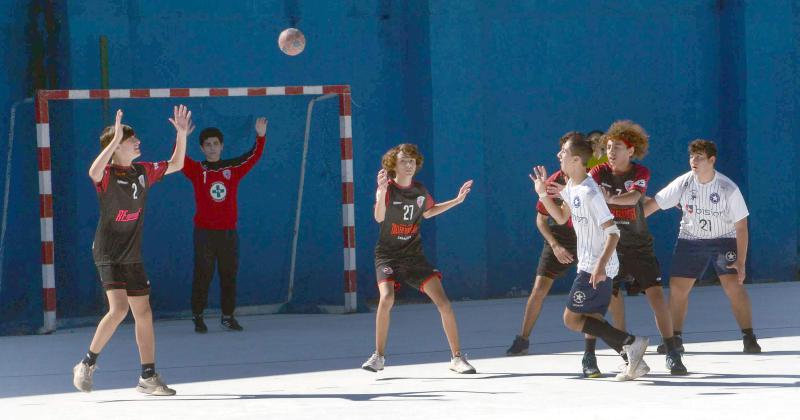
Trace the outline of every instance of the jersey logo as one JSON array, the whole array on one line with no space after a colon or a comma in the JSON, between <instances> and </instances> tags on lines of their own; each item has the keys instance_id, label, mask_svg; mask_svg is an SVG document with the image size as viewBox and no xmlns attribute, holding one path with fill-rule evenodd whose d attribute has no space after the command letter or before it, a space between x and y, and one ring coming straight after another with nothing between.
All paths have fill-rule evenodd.
<instances>
[{"instance_id":1,"label":"jersey logo","mask_svg":"<svg viewBox=\"0 0 800 420\"><path fill-rule=\"evenodd\" d=\"M154 170L158 170L159 166L159 163L157 162L156 161L153 165Z\"/></svg>"},{"instance_id":2,"label":"jersey logo","mask_svg":"<svg viewBox=\"0 0 800 420\"><path fill-rule=\"evenodd\" d=\"M712 203L715 204L719 203L720 199L720 197L718 193L715 192L711 194L709 198Z\"/></svg>"},{"instance_id":3,"label":"jersey logo","mask_svg":"<svg viewBox=\"0 0 800 420\"><path fill-rule=\"evenodd\" d=\"M575 208L579 208L581 205L581 201L579 197L574 197L573 202L573 207Z\"/></svg>"},{"instance_id":4,"label":"jersey logo","mask_svg":"<svg viewBox=\"0 0 800 420\"><path fill-rule=\"evenodd\" d=\"M694 205L689 204L685 205L685 206L687 213L692 214L694 211Z\"/></svg>"},{"instance_id":5,"label":"jersey logo","mask_svg":"<svg viewBox=\"0 0 800 420\"><path fill-rule=\"evenodd\" d=\"M691 190L690 193L690 200L694 201L695 200L697 199L697 191L695 190Z\"/></svg>"},{"instance_id":6,"label":"jersey logo","mask_svg":"<svg viewBox=\"0 0 800 420\"><path fill-rule=\"evenodd\" d=\"M382 268L382 272L386 275L390 275L393 274L393 269L390 267L386 266Z\"/></svg>"},{"instance_id":7,"label":"jersey logo","mask_svg":"<svg viewBox=\"0 0 800 420\"><path fill-rule=\"evenodd\" d=\"M628 191L632 188L633 184L634 184L632 180L626 180L624 183L625 190Z\"/></svg>"},{"instance_id":8,"label":"jersey logo","mask_svg":"<svg viewBox=\"0 0 800 420\"><path fill-rule=\"evenodd\" d=\"M647 184L647 181L644 179L640 179L636 181L635 180L634 185L641 188L645 188Z\"/></svg>"},{"instance_id":9,"label":"jersey logo","mask_svg":"<svg viewBox=\"0 0 800 420\"><path fill-rule=\"evenodd\" d=\"M141 186L144 187L145 185L145 176L143 175L139 175L138 180Z\"/></svg>"},{"instance_id":10,"label":"jersey logo","mask_svg":"<svg viewBox=\"0 0 800 420\"><path fill-rule=\"evenodd\" d=\"M211 184L210 191L209 191L212 198L215 202L221 202L225 200L227 194L227 190L224 183L219 181Z\"/></svg>"},{"instance_id":11,"label":"jersey logo","mask_svg":"<svg viewBox=\"0 0 800 420\"><path fill-rule=\"evenodd\" d=\"M229 169L225 169L223 172L223 177L228 180L230 180L231 176L231 171Z\"/></svg>"},{"instance_id":12,"label":"jersey logo","mask_svg":"<svg viewBox=\"0 0 800 420\"><path fill-rule=\"evenodd\" d=\"M586 295L581 291L576 291L573 295L573 302L580 305L584 303L586 299Z\"/></svg>"},{"instance_id":13,"label":"jersey logo","mask_svg":"<svg viewBox=\"0 0 800 420\"><path fill-rule=\"evenodd\" d=\"M420 208L422 208L423 204L425 201L425 197L423 196L418 196L416 200L417 206Z\"/></svg>"},{"instance_id":14,"label":"jersey logo","mask_svg":"<svg viewBox=\"0 0 800 420\"><path fill-rule=\"evenodd\" d=\"M121 180L117 180L117 183L123 185L128 185L129 183L127 181Z\"/></svg>"}]
</instances>

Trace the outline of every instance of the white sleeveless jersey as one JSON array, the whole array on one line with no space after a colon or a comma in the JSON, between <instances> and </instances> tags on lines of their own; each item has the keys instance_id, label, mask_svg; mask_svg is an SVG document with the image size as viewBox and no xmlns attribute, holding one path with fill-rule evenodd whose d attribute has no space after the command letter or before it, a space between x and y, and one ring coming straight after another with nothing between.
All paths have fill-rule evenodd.
<instances>
[{"instance_id":1,"label":"white sleeveless jersey","mask_svg":"<svg viewBox=\"0 0 800 420\"><path fill-rule=\"evenodd\" d=\"M706 184L699 183L694 173L690 171L676 179L656 194L655 199L661 209L666 209L678 206L683 212L678 237L682 239L701 239L736 238L735 223L750 215L740 190L736 184L723 174L716 172L714 178Z\"/></svg>"},{"instance_id":2,"label":"white sleeveless jersey","mask_svg":"<svg viewBox=\"0 0 800 420\"><path fill-rule=\"evenodd\" d=\"M575 185L571 179L561 193L564 202L569 205L572 223L577 237L578 270L591 273L602 254L606 243L606 235L601 225L606 222L614 219L596 182L589 176L582 183ZM619 264L616 251L615 250L605 267L606 276L613 278L618 274Z\"/></svg>"}]
</instances>

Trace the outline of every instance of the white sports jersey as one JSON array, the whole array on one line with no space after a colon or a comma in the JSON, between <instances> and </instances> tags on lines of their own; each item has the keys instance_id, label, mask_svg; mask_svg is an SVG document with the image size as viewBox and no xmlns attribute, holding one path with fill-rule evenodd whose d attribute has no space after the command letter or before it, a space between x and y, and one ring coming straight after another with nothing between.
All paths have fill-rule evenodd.
<instances>
[{"instance_id":1,"label":"white sports jersey","mask_svg":"<svg viewBox=\"0 0 800 420\"><path fill-rule=\"evenodd\" d=\"M682 239L699 239L736 238L736 233L734 224L749 215L748 210L742 195L736 184L723 174L716 172L714 178L706 184L699 183L694 173L690 171L676 179L656 194L655 199L661 209L666 209L677 206L683 211L678 237Z\"/></svg>"},{"instance_id":2,"label":"white sports jersey","mask_svg":"<svg viewBox=\"0 0 800 420\"><path fill-rule=\"evenodd\" d=\"M578 270L591 273L602 254L606 243L606 235L601 225L606 222L614 219L596 182L589 176L582 183L575 185L571 179L561 192L561 196L569 206L571 213L571 219L577 238ZM615 250L605 267L606 276L613 278L618 274L619 264L616 251Z\"/></svg>"}]
</instances>

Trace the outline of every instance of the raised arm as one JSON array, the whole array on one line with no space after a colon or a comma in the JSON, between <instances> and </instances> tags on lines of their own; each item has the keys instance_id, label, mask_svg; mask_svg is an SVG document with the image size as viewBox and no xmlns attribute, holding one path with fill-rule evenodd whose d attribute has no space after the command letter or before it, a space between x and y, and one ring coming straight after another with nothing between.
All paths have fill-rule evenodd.
<instances>
[{"instance_id":1,"label":"raised arm","mask_svg":"<svg viewBox=\"0 0 800 420\"><path fill-rule=\"evenodd\" d=\"M88 173L93 182L97 184L101 182L105 168L112 157L114 152L122 140L123 134L122 126L121 122L123 114L122 110L117 110L116 117L115 116L114 136L112 140L100 153L93 162Z\"/></svg>"},{"instance_id":2,"label":"raised arm","mask_svg":"<svg viewBox=\"0 0 800 420\"><path fill-rule=\"evenodd\" d=\"M462 185L456 198L445 202L437 203L422 214L425 219L436 216L462 203L471 190L473 180L469 180Z\"/></svg>"},{"instance_id":3,"label":"raised arm","mask_svg":"<svg viewBox=\"0 0 800 420\"><path fill-rule=\"evenodd\" d=\"M564 224L570 219L570 211L568 206L565 202L558 206L548 194L547 172L543 166L535 166L533 169L533 174L529 174L529 177L534 184L535 191L538 193L540 200L552 218L559 224Z\"/></svg>"},{"instance_id":4,"label":"raised arm","mask_svg":"<svg viewBox=\"0 0 800 420\"><path fill-rule=\"evenodd\" d=\"M377 183L378 185L376 193L376 201L374 209L374 218L377 223L382 223L385 218L386 206L386 196L388 188L388 178L386 170L382 169L378 172L377 179Z\"/></svg>"},{"instance_id":5,"label":"raised arm","mask_svg":"<svg viewBox=\"0 0 800 420\"><path fill-rule=\"evenodd\" d=\"M172 156L168 162L168 167L165 174L170 174L179 171L183 168L186 149L186 141L188 133L192 127L191 118L191 113L184 104L174 107L174 115L169 120L176 129L176 144Z\"/></svg>"},{"instance_id":6,"label":"raised arm","mask_svg":"<svg viewBox=\"0 0 800 420\"><path fill-rule=\"evenodd\" d=\"M636 190L629 191L621 194L616 195L612 195L607 189L601 187L606 203L616 205L624 206L635 205L640 199L642 197L642 193Z\"/></svg>"}]
</instances>

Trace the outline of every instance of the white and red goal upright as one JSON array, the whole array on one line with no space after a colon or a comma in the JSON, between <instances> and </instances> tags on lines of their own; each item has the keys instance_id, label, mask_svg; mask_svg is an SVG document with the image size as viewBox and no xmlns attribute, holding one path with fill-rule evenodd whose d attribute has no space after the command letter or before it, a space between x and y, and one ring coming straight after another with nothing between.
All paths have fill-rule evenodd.
<instances>
[{"instance_id":1,"label":"white and red goal upright","mask_svg":"<svg viewBox=\"0 0 800 420\"><path fill-rule=\"evenodd\" d=\"M339 100L340 151L342 187L342 215L344 271L343 281L344 299L343 312L356 312L356 277L353 157L351 118L351 91L349 85L318 85L314 86L239 87L204 88L125 89L51 90L38 90L35 99L35 112L38 158L40 205L41 262L44 320L41 332L46 333L56 330L56 309L54 220L51 172L51 149L49 101L80 100L219 97L309 95L337 95Z\"/></svg>"}]
</instances>

